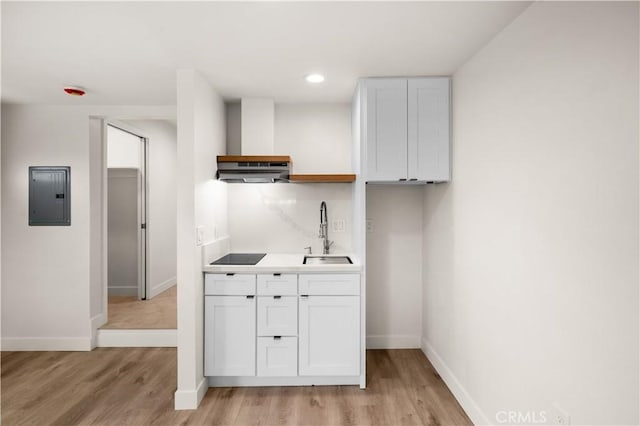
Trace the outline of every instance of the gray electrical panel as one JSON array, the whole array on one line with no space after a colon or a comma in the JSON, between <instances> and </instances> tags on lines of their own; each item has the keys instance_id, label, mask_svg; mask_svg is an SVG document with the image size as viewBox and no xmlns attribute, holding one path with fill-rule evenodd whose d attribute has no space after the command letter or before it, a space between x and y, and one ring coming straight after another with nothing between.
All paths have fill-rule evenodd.
<instances>
[{"instance_id":1,"label":"gray electrical panel","mask_svg":"<svg viewBox=\"0 0 640 426\"><path fill-rule=\"evenodd\" d=\"M70 167L29 167L29 226L70 226L71 222L70 217Z\"/></svg>"}]
</instances>

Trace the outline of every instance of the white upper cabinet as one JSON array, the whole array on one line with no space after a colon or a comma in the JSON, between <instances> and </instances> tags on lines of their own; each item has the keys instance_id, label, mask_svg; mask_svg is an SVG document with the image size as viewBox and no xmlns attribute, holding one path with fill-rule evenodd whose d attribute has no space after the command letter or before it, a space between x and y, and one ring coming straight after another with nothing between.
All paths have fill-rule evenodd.
<instances>
[{"instance_id":1,"label":"white upper cabinet","mask_svg":"<svg viewBox=\"0 0 640 426\"><path fill-rule=\"evenodd\" d=\"M366 81L366 115L367 161L367 180L376 181L391 181L407 177L407 79L371 79Z\"/></svg>"},{"instance_id":2,"label":"white upper cabinet","mask_svg":"<svg viewBox=\"0 0 640 426\"><path fill-rule=\"evenodd\" d=\"M408 80L408 177L424 181L442 182L450 180L450 93L449 78L417 78Z\"/></svg>"},{"instance_id":3,"label":"white upper cabinet","mask_svg":"<svg viewBox=\"0 0 640 426\"><path fill-rule=\"evenodd\" d=\"M366 181L371 182L393 182L414 181L441 182L450 180L450 79L446 77L366 79L362 85L366 102L362 119L365 124L364 141L366 152Z\"/></svg>"}]
</instances>

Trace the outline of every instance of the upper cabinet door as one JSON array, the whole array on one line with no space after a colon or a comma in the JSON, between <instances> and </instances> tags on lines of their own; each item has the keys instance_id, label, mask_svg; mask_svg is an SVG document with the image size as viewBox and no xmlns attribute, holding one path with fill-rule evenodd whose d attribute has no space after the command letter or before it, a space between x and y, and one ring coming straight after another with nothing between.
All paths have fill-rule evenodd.
<instances>
[{"instance_id":1,"label":"upper cabinet door","mask_svg":"<svg viewBox=\"0 0 640 426\"><path fill-rule=\"evenodd\" d=\"M450 78L444 77L440 78L417 78L408 80L408 178L423 181L445 182L450 180Z\"/></svg>"},{"instance_id":2,"label":"upper cabinet door","mask_svg":"<svg viewBox=\"0 0 640 426\"><path fill-rule=\"evenodd\" d=\"M367 181L394 181L407 178L407 79L366 79L366 139Z\"/></svg>"}]
</instances>

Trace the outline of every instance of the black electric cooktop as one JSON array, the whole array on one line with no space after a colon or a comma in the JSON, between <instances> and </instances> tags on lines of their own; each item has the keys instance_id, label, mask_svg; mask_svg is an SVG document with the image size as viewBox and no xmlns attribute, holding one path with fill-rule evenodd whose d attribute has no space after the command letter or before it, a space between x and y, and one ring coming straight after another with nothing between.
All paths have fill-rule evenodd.
<instances>
[{"instance_id":1,"label":"black electric cooktop","mask_svg":"<svg viewBox=\"0 0 640 426\"><path fill-rule=\"evenodd\" d=\"M255 265L267 254L263 253L230 253L218 259L209 265Z\"/></svg>"}]
</instances>

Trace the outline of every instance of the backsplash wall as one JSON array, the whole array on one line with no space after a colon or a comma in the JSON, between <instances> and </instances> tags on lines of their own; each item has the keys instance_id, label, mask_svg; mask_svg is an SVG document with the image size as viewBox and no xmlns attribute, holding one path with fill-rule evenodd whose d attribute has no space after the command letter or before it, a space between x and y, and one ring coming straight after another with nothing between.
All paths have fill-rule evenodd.
<instances>
[{"instance_id":1,"label":"backsplash wall","mask_svg":"<svg viewBox=\"0 0 640 426\"><path fill-rule=\"evenodd\" d=\"M235 252L304 253L304 247L311 246L314 254L322 254L322 241L319 237L320 205L321 201L326 201L328 210L329 232L329 239L334 242L330 253L349 253L352 249L351 232L352 210L352 184L228 184L229 232L231 239L231 249ZM334 232L334 221L344 221L344 231Z\"/></svg>"}]
</instances>

